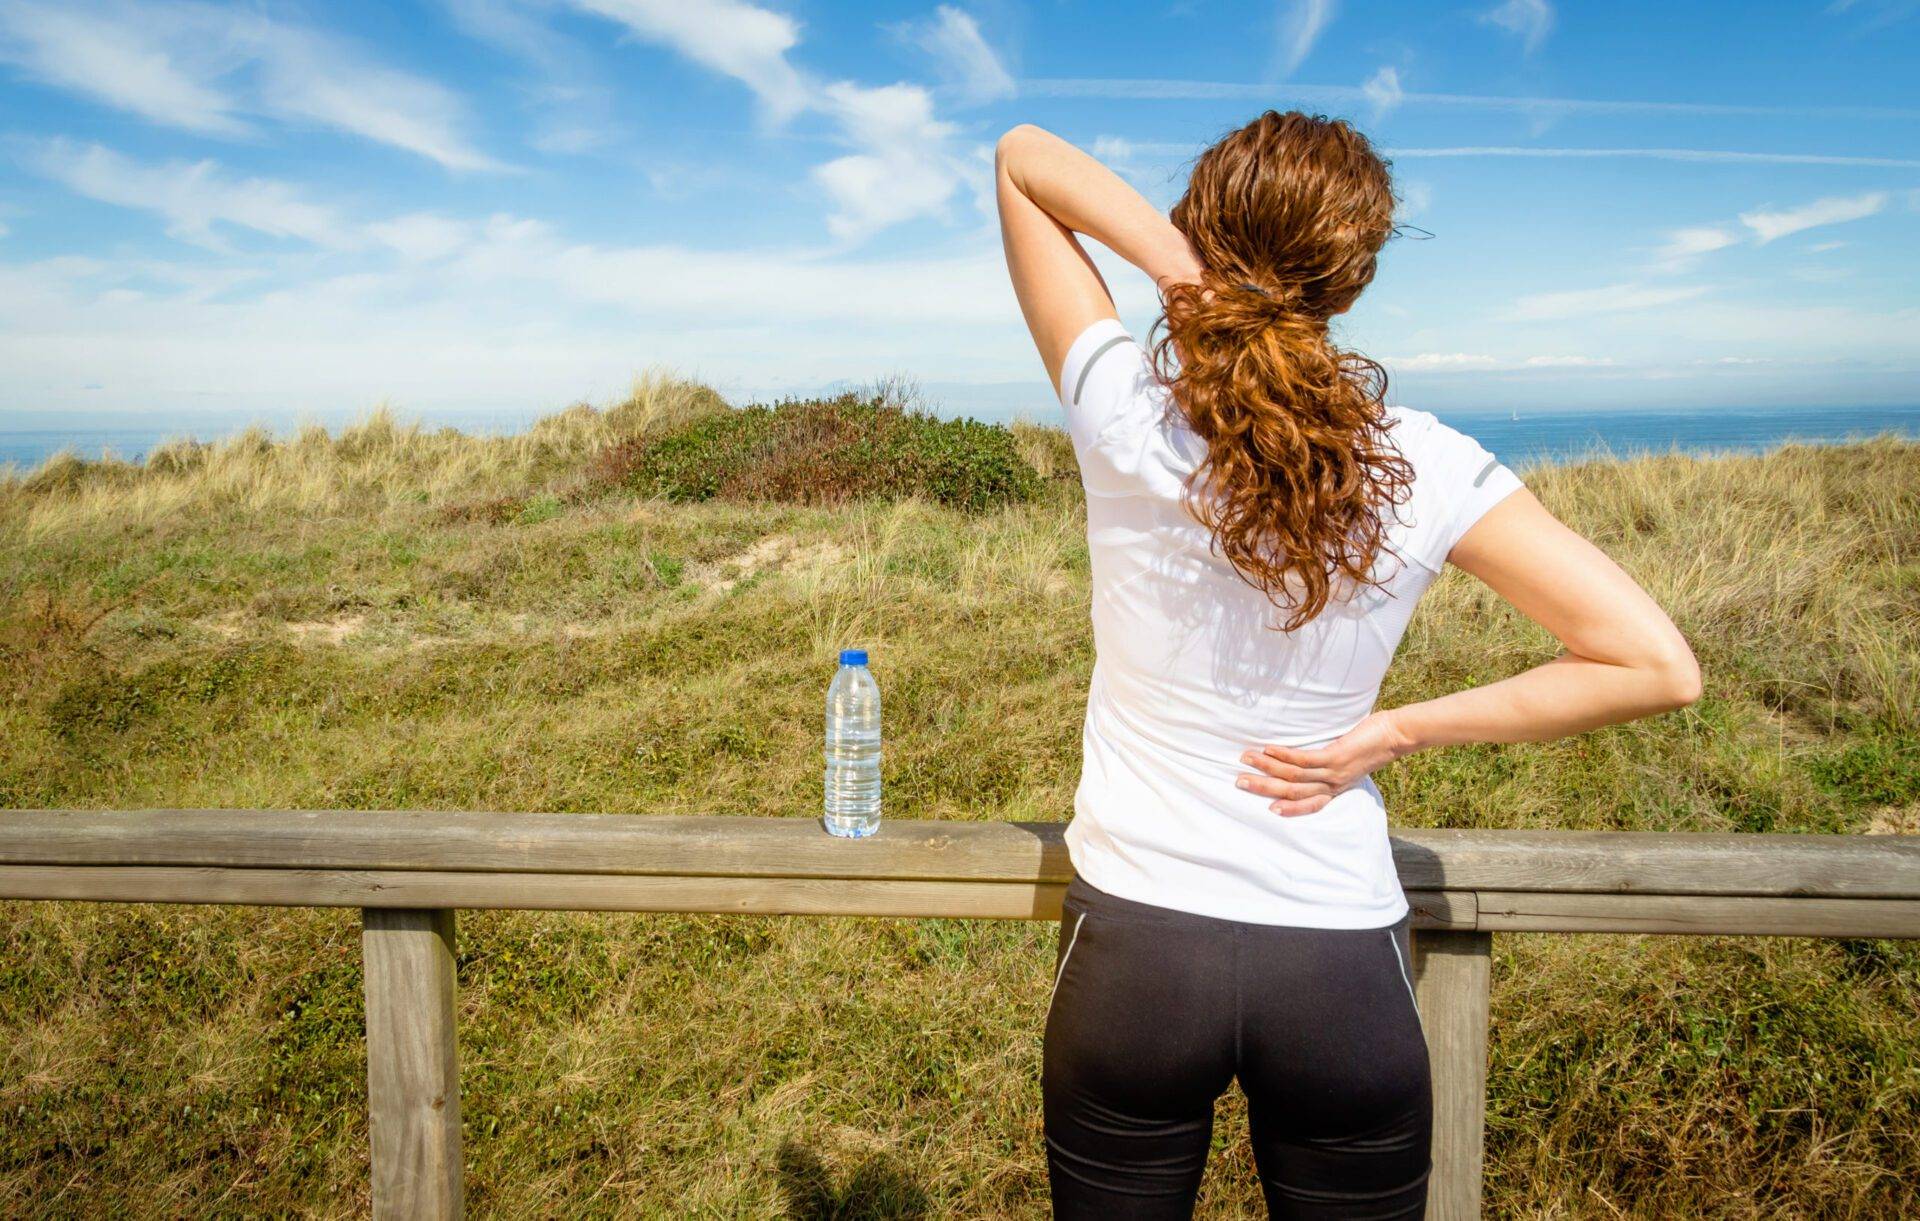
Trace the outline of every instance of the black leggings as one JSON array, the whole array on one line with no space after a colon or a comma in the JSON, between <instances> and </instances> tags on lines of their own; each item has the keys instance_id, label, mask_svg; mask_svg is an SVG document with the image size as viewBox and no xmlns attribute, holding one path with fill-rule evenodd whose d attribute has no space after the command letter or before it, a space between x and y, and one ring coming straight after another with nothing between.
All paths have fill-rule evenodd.
<instances>
[{"instance_id":1,"label":"black leggings","mask_svg":"<svg viewBox=\"0 0 1920 1221\"><path fill-rule=\"evenodd\" d=\"M1411 989L1409 918L1387 928L1348 930L1250 924L1207 917L1120 899L1076 879L1067 892L1044 1047L1044 1121L1054 1213L1061 1218L1185 1218L1191 1215L1209 1151L1215 1101L1236 1076L1248 1100L1253 1152L1269 1211L1276 1218L1421 1218L1426 1200L1431 1122L1428 1056Z\"/></svg>"}]
</instances>

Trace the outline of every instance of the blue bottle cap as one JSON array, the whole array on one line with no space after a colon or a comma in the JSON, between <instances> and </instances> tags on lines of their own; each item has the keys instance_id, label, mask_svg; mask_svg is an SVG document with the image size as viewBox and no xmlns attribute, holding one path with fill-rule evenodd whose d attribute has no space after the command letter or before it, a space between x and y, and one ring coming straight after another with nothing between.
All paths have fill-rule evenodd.
<instances>
[{"instance_id":1,"label":"blue bottle cap","mask_svg":"<svg viewBox=\"0 0 1920 1221\"><path fill-rule=\"evenodd\" d=\"M863 649L845 649L840 654L840 665L858 665L865 666L868 662L868 652Z\"/></svg>"}]
</instances>

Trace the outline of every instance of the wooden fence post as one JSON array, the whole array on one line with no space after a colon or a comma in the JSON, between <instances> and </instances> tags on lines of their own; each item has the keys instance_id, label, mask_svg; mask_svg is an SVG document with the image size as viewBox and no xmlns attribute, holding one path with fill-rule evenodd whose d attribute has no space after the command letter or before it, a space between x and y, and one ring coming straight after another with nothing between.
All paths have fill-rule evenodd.
<instances>
[{"instance_id":1,"label":"wooden fence post","mask_svg":"<svg viewBox=\"0 0 1920 1221\"><path fill-rule=\"evenodd\" d=\"M1427 1213L1428 1221L1465 1221L1480 1216L1482 1183L1491 971L1491 933L1420 929L1414 933L1415 990L1429 1049L1433 1096L1432 1172Z\"/></svg>"},{"instance_id":2,"label":"wooden fence post","mask_svg":"<svg viewBox=\"0 0 1920 1221\"><path fill-rule=\"evenodd\" d=\"M451 909L363 909L363 934L373 1211L376 1218L456 1218L463 1212L463 1181L454 1004L455 914Z\"/></svg>"}]
</instances>

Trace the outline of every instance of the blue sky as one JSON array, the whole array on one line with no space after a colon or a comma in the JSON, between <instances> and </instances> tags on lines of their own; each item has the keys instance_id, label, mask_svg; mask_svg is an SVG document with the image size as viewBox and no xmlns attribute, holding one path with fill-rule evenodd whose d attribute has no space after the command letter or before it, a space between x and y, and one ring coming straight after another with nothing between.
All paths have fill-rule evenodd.
<instances>
[{"instance_id":1,"label":"blue sky","mask_svg":"<svg viewBox=\"0 0 1920 1221\"><path fill-rule=\"evenodd\" d=\"M1433 235L1395 241L1343 337L1388 364L1399 400L1447 410L1920 402L1920 1L1579 5L1530 0L1360 5L1332 0L860 5L738 0L429 0L423 3L194 3L0 0L0 416L64 411L340 418L384 401L417 413L526 411L615 396L640 369L664 364L744 398L907 372L951 409L1046 416L1049 398L1005 284L990 202L991 144L1013 122L1036 121L1097 152L1165 207L1199 146L1267 105L1351 116L1391 155L1405 223ZM1154 312L1151 285L1114 266L1122 312L1143 333Z\"/></svg>"}]
</instances>

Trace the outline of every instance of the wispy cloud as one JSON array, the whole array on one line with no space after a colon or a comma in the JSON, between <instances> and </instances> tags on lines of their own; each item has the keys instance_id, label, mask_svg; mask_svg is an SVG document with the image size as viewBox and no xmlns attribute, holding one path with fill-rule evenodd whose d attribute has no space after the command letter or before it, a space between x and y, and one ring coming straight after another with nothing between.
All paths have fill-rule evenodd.
<instances>
[{"instance_id":1,"label":"wispy cloud","mask_svg":"<svg viewBox=\"0 0 1920 1221\"><path fill-rule=\"evenodd\" d=\"M1362 87L1362 91L1370 104L1372 121L1377 122L1397 107L1405 97L1397 69L1390 66L1382 66Z\"/></svg>"},{"instance_id":2,"label":"wispy cloud","mask_svg":"<svg viewBox=\"0 0 1920 1221\"><path fill-rule=\"evenodd\" d=\"M55 139L34 147L26 159L31 167L77 194L113 205L155 213L164 219L169 235L218 251L228 248L217 227L229 224L273 237L298 239L322 247L342 248L358 240L334 209L307 198L296 186L261 178L233 178L212 161L153 163L138 162L102 146Z\"/></svg>"},{"instance_id":3,"label":"wispy cloud","mask_svg":"<svg viewBox=\"0 0 1920 1221\"><path fill-rule=\"evenodd\" d=\"M1866 17L1857 28L1860 33L1872 32L1897 23L1920 12L1920 0L1833 0L1825 7L1828 15L1838 15L1864 13Z\"/></svg>"},{"instance_id":4,"label":"wispy cloud","mask_svg":"<svg viewBox=\"0 0 1920 1221\"><path fill-rule=\"evenodd\" d=\"M943 75L968 103L977 104L1014 96L1017 84L997 53L984 38L975 19L968 13L947 5L940 5L931 19L908 24L903 31L914 43L933 56Z\"/></svg>"},{"instance_id":5,"label":"wispy cloud","mask_svg":"<svg viewBox=\"0 0 1920 1221\"><path fill-rule=\"evenodd\" d=\"M560 33L542 20L545 10L530 7L527 0L440 0L460 31L536 69L541 79L520 85L519 96L538 120L539 127L527 140L539 152L571 156L600 151L627 136L624 126L615 116L614 93L604 80L600 63L581 43Z\"/></svg>"},{"instance_id":6,"label":"wispy cloud","mask_svg":"<svg viewBox=\"0 0 1920 1221\"><path fill-rule=\"evenodd\" d=\"M1456 353L1422 353L1410 356L1382 357L1382 363L1398 372L1491 372L1557 369L1601 368L1614 366L1617 362L1611 358L1580 355L1535 355L1516 359L1495 357L1490 354Z\"/></svg>"},{"instance_id":7,"label":"wispy cloud","mask_svg":"<svg viewBox=\"0 0 1920 1221\"><path fill-rule=\"evenodd\" d=\"M92 11L68 4L0 3L0 59L15 65L34 78L61 89L88 94L109 105L163 125L206 134L232 137L246 134L250 127L237 115L238 103L212 80L223 68L211 54L223 41L217 28L201 29L197 49L168 46L153 37L133 12Z\"/></svg>"},{"instance_id":8,"label":"wispy cloud","mask_svg":"<svg viewBox=\"0 0 1920 1221\"><path fill-rule=\"evenodd\" d=\"M571 43L544 23L519 0L439 0L461 31L515 57L533 62L549 70L572 72L582 69L582 58Z\"/></svg>"},{"instance_id":9,"label":"wispy cloud","mask_svg":"<svg viewBox=\"0 0 1920 1221\"><path fill-rule=\"evenodd\" d=\"M1705 285L1652 285L1637 283L1621 283L1598 288L1533 294L1520 297L1506 315L1512 321L1554 321L1593 315L1652 309L1698 297L1709 291Z\"/></svg>"},{"instance_id":10,"label":"wispy cloud","mask_svg":"<svg viewBox=\"0 0 1920 1221\"><path fill-rule=\"evenodd\" d=\"M1495 367L1499 362L1492 355L1457 353L1422 353L1409 356L1381 357L1382 362L1395 369L1413 371L1483 370Z\"/></svg>"},{"instance_id":11,"label":"wispy cloud","mask_svg":"<svg viewBox=\"0 0 1920 1221\"><path fill-rule=\"evenodd\" d=\"M911 83L872 87L848 81L821 84L787 58L799 41L798 27L789 17L736 0L570 0L576 7L612 18L640 36L667 47L752 89L776 120L809 110L834 119L852 152L814 168L811 176L835 207L827 226L843 242L857 242L877 231L914 218L942 213L974 166L955 144L956 127L937 118L930 92ZM971 20L954 10L947 11L971 28Z\"/></svg>"},{"instance_id":12,"label":"wispy cloud","mask_svg":"<svg viewBox=\"0 0 1920 1221\"><path fill-rule=\"evenodd\" d=\"M1507 31L1520 39L1525 54L1531 55L1543 44L1554 24L1554 11L1548 0L1505 0L1501 4L1480 14L1479 20Z\"/></svg>"},{"instance_id":13,"label":"wispy cloud","mask_svg":"<svg viewBox=\"0 0 1920 1221\"><path fill-rule=\"evenodd\" d=\"M240 116L255 115L328 127L415 153L457 170L500 169L500 164L474 148L464 134L464 106L454 94L433 81L380 64L344 40L253 12L236 12L195 3L167 4L90 3L53 5L16 2L0 3L0 55L42 81L167 126L215 136L244 137L252 127Z\"/></svg>"},{"instance_id":14,"label":"wispy cloud","mask_svg":"<svg viewBox=\"0 0 1920 1221\"><path fill-rule=\"evenodd\" d=\"M1400 193L1400 198L1395 213L1396 221L1410 221L1417 218L1431 207L1434 189L1426 182L1415 180L1400 180L1396 184Z\"/></svg>"},{"instance_id":15,"label":"wispy cloud","mask_svg":"<svg viewBox=\"0 0 1920 1221\"><path fill-rule=\"evenodd\" d=\"M1390 155L1399 158L1548 158L1645 159L1687 162L1746 164L1796 164L1896 168L1920 168L1920 159L1830 154L1672 148L1577 148L1521 146L1454 146L1450 147L1408 147L1387 150Z\"/></svg>"},{"instance_id":16,"label":"wispy cloud","mask_svg":"<svg viewBox=\"0 0 1920 1221\"><path fill-rule=\"evenodd\" d=\"M1591 159L1643 159L1714 164L1798 164L1843 166L1869 168L1920 168L1920 159L1808 153L1669 148L1584 148L1515 146L1383 147L1379 151L1393 160L1484 158ZM1198 151L1200 145L1177 142L1131 141L1130 146L1137 156L1186 158Z\"/></svg>"},{"instance_id":17,"label":"wispy cloud","mask_svg":"<svg viewBox=\"0 0 1920 1221\"><path fill-rule=\"evenodd\" d=\"M1617 363L1611 358L1582 356L1576 355L1538 355L1527 357L1519 363L1521 368L1585 368L1608 367Z\"/></svg>"},{"instance_id":18,"label":"wispy cloud","mask_svg":"<svg viewBox=\"0 0 1920 1221\"><path fill-rule=\"evenodd\" d=\"M1712 225L1677 229L1670 232L1665 243L1655 251L1655 261L1665 270L1677 270L1692 266L1704 255L1735 245L1741 240L1738 234Z\"/></svg>"},{"instance_id":19,"label":"wispy cloud","mask_svg":"<svg viewBox=\"0 0 1920 1221\"><path fill-rule=\"evenodd\" d=\"M1876 191L1850 197L1826 197L1796 208L1773 211L1757 210L1740 214L1740 221L1755 233L1758 243L1763 245L1783 237L1812 228L1862 219L1877 214L1885 208L1890 198L1886 191Z\"/></svg>"},{"instance_id":20,"label":"wispy cloud","mask_svg":"<svg viewBox=\"0 0 1920 1221\"><path fill-rule=\"evenodd\" d=\"M456 170L501 170L505 166L474 148L461 133L465 107L455 95L435 82L361 59L342 41L312 31L263 22L255 28L255 45L260 55L260 101L267 110L283 118L308 121L410 152Z\"/></svg>"},{"instance_id":21,"label":"wispy cloud","mask_svg":"<svg viewBox=\"0 0 1920 1221\"><path fill-rule=\"evenodd\" d=\"M1283 0L1279 23L1278 67L1282 76L1291 75L1310 54L1314 46L1337 12L1337 0Z\"/></svg>"},{"instance_id":22,"label":"wispy cloud","mask_svg":"<svg viewBox=\"0 0 1920 1221\"><path fill-rule=\"evenodd\" d=\"M447 257L466 247L475 240L478 230L473 223L427 212L418 212L371 224L365 229L372 238L409 262L429 262Z\"/></svg>"},{"instance_id":23,"label":"wispy cloud","mask_svg":"<svg viewBox=\"0 0 1920 1221\"><path fill-rule=\"evenodd\" d=\"M574 7L614 20L647 40L666 45L704 67L734 79L752 90L775 120L790 118L808 105L812 90L786 56L800 42L799 25L789 16L737 0L570 0Z\"/></svg>"},{"instance_id":24,"label":"wispy cloud","mask_svg":"<svg viewBox=\"0 0 1920 1221\"><path fill-rule=\"evenodd\" d=\"M1510 111L1549 116L1564 114L1631 114L1804 117L1902 121L1920 118L1920 109L1858 106L1790 106L1736 103L1705 103L1626 99L1593 99L1514 95L1486 95L1407 91L1400 96L1403 104L1453 108ZM1311 84L1274 85L1219 81L1140 78L1028 78L1018 82L1022 96L1137 100L1235 100L1280 104L1291 101L1330 105L1367 103L1364 86Z\"/></svg>"}]
</instances>

